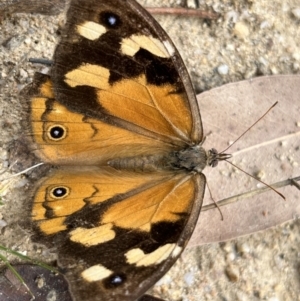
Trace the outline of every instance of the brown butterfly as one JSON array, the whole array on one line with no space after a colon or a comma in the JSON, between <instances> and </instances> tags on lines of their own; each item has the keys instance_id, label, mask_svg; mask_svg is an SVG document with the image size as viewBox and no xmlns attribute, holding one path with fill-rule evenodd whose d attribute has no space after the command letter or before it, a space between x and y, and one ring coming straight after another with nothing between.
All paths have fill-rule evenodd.
<instances>
[{"instance_id":1,"label":"brown butterfly","mask_svg":"<svg viewBox=\"0 0 300 301\"><path fill-rule=\"evenodd\" d=\"M37 155L44 161L60 167L54 169L38 184L33 197L31 223L35 231L34 240L56 248L58 255L58 263L69 283L74 300L136 300L172 266L187 244L199 216L206 182L202 170L206 165L215 166L220 159L229 158L224 154L219 154L213 149L207 152L202 148L203 134L200 114L195 95L186 69L173 43L151 15L133 0L111 0L105 1L85 0L73 0L70 5L62 38L56 49L50 76L37 74L30 88L30 129Z\"/></svg>"}]
</instances>

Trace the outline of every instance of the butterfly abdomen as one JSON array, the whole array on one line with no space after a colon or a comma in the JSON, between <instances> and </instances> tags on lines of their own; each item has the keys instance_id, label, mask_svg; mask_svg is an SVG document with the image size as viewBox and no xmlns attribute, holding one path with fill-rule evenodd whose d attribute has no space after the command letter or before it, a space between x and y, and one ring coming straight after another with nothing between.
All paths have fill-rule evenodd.
<instances>
[{"instance_id":1,"label":"butterfly abdomen","mask_svg":"<svg viewBox=\"0 0 300 301\"><path fill-rule=\"evenodd\" d=\"M201 172L207 164L207 152L200 146L195 146L179 151L175 151L166 156L162 155L154 155L142 156L123 158L118 158L108 161L108 165L116 169L121 170L127 170L144 172L148 172L162 170L181 170Z\"/></svg>"},{"instance_id":2,"label":"butterfly abdomen","mask_svg":"<svg viewBox=\"0 0 300 301\"><path fill-rule=\"evenodd\" d=\"M124 158L118 158L108 161L108 165L116 169L121 170L127 170L141 172L150 172L165 169L166 161L166 157L162 155L148 155L146 156L140 156Z\"/></svg>"}]
</instances>

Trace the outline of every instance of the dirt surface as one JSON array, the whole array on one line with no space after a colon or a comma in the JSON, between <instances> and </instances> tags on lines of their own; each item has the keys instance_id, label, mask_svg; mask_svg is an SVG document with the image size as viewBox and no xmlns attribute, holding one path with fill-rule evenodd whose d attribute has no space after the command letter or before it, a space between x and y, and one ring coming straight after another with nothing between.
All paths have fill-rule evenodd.
<instances>
[{"instance_id":1,"label":"dirt surface","mask_svg":"<svg viewBox=\"0 0 300 301\"><path fill-rule=\"evenodd\" d=\"M216 21L180 16L158 16L157 19L169 34L178 48L187 66L197 93L228 83L259 76L275 74L300 74L300 0L248 1L231 1L207 0L201 9L213 9L221 15ZM295 217L295 221L281 226L228 242L187 249L169 273L152 289L155 294L168 300L214 300L218 301L231 300L242 301L246 300L293 301L300 300L300 221ZM63 15L53 17L27 14L15 14L4 17L0 22L0 116L1 132L0 141L1 177L6 178L14 171L32 164L31 157L27 157L21 150L14 157L13 162L19 157L18 164L9 169L9 155L7 151L12 142L27 134L21 124L22 119L26 118L18 92L30 82L35 71L47 71L47 67L28 63L30 57L51 59L56 44L59 40L59 30L63 22ZM30 242L30 233L21 230L20 223L25 218L30 192L30 182L24 175L5 182L1 189L0 226L1 230L0 239L1 244L35 257L52 258L51 251ZM179 6L178 1L149 1L139 1L148 6ZM194 1L188 1L191 8Z\"/></svg>"}]
</instances>

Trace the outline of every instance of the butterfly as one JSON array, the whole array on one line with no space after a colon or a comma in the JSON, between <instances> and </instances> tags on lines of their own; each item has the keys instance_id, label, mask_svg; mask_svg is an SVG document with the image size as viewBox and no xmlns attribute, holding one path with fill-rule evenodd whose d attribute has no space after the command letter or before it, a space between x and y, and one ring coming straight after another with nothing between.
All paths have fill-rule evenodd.
<instances>
[{"instance_id":1,"label":"butterfly","mask_svg":"<svg viewBox=\"0 0 300 301\"><path fill-rule=\"evenodd\" d=\"M56 166L38 183L33 191L33 197L30 222L34 232L34 240L57 250L58 264L67 280L74 300L137 300L172 266L187 244L196 224L201 208L206 181L202 171L206 165L214 166L229 155L217 153L214 149L207 151L201 147L204 140L200 113L190 79L178 52L169 37L149 13L133 0L96 1L92 0L71 0L61 40L56 49L50 75L36 74L27 92L29 99L29 126L35 152L43 161Z\"/></svg>"}]
</instances>

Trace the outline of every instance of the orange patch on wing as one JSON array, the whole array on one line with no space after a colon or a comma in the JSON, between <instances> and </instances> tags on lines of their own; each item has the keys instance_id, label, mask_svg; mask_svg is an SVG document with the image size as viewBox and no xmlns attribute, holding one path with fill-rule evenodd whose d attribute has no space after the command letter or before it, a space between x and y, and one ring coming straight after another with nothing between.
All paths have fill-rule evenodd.
<instances>
[{"instance_id":1,"label":"orange patch on wing","mask_svg":"<svg viewBox=\"0 0 300 301\"><path fill-rule=\"evenodd\" d=\"M145 75L141 75L140 77L131 79L124 79L114 84L108 88L98 90L98 98L101 105L108 111L110 115L120 118L155 133L176 139L181 139L185 141L190 141L192 130L192 118L188 104L188 100L184 98L183 94L176 93L174 85L167 84L159 86L147 84Z\"/></svg>"},{"instance_id":2,"label":"orange patch on wing","mask_svg":"<svg viewBox=\"0 0 300 301\"><path fill-rule=\"evenodd\" d=\"M181 133L190 139L193 125L192 120L190 109L187 104L188 104L188 100L184 94L176 93L172 93L171 89L171 85L162 86L148 85L149 89L151 92L153 100L155 103L155 105L158 109L171 124Z\"/></svg>"},{"instance_id":3,"label":"orange patch on wing","mask_svg":"<svg viewBox=\"0 0 300 301\"><path fill-rule=\"evenodd\" d=\"M40 221L37 224L39 228L44 234L49 235L55 234L62 231L67 230L66 225L64 225L65 217L59 217L61 218L56 218Z\"/></svg>"},{"instance_id":4,"label":"orange patch on wing","mask_svg":"<svg viewBox=\"0 0 300 301\"><path fill-rule=\"evenodd\" d=\"M166 181L163 181L155 186L142 191L115 204L108 208L103 217L100 223L112 223L119 227L127 229L138 229L147 232L151 230L151 224L165 221L168 222L176 222L181 218L181 214L189 213L194 199L194 193L195 189L192 175L180 174Z\"/></svg>"},{"instance_id":5,"label":"orange patch on wing","mask_svg":"<svg viewBox=\"0 0 300 301\"><path fill-rule=\"evenodd\" d=\"M120 158L143 155L149 155L154 153L161 154L165 154L169 152L171 147L162 142L103 122L99 120L90 118L84 120L84 115L72 112L58 102L54 102L52 110L46 111L45 98L38 97L32 99L32 112L31 116L32 124L32 130L35 142L39 145L38 153L43 160L47 162L53 162L66 165L71 164L84 165L105 164L109 159L116 158ZM65 138L55 141L49 138L49 130L56 126L63 127L66 131Z\"/></svg>"},{"instance_id":6,"label":"orange patch on wing","mask_svg":"<svg viewBox=\"0 0 300 301\"><path fill-rule=\"evenodd\" d=\"M43 82L39 87L39 95L46 98L54 98L53 87L53 85L50 79L49 78Z\"/></svg>"},{"instance_id":7,"label":"orange patch on wing","mask_svg":"<svg viewBox=\"0 0 300 301\"><path fill-rule=\"evenodd\" d=\"M43 226L43 229L40 225L40 231L53 234L57 231L65 230L65 226L59 223L69 216L80 211L86 205L94 205L108 200L118 195L129 192L151 182L155 183L166 180L171 175L167 173L145 173L141 174L132 172L118 171L110 167L101 168L93 167L82 167L78 168L68 168L59 170L50 175L47 179L42 182L35 194L33 202L32 215L32 220ZM66 186L68 193L63 197L55 198L52 193L53 189Z\"/></svg>"}]
</instances>

